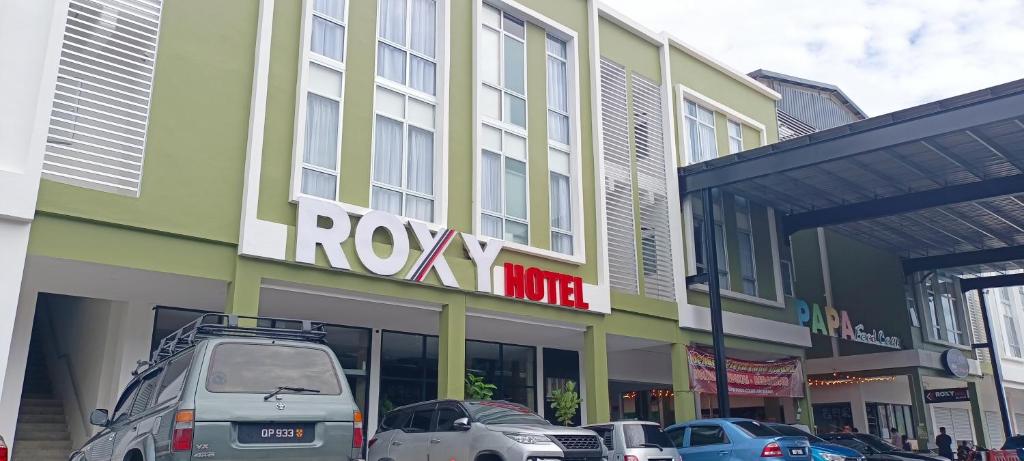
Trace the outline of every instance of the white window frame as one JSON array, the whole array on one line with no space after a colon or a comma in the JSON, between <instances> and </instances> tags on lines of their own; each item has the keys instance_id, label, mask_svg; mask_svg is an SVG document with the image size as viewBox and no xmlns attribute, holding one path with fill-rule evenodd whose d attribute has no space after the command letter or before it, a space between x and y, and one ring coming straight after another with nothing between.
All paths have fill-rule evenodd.
<instances>
[{"instance_id":1,"label":"white window frame","mask_svg":"<svg viewBox=\"0 0 1024 461\"><path fill-rule=\"evenodd\" d=\"M713 135L712 145L715 150L711 158L707 158L695 159L693 149L687 137L687 143L684 147L687 157L691 163L712 160L721 153L717 151L717 139L718 135L714 109L708 108L697 102L685 98L682 103L682 113L684 120L683 126L688 137L689 135L689 125L694 124L711 128ZM699 115L701 111L705 111L711 114L712 121L710 125L700 120ZM688 104L693 104L696 108L698 115L697 117L690 115L686 110Z\"/></svg>"},{"instance_id":2,"label":"white window frame","mask_svg":"<svg viewBox=\"0 0 1024 461\"><path fill-rule=\"evenodd\" d=\"M402 212L398 215L405 220L419 221L443 227L447 225L448 118L448 83L450 44L450 13L449 0L436 0L435 58L431 59L408 47L385 39L380 36L379 0L375 0L378 5L378 18L376 16L373 72L375 81L372 126L370 161L370 179L367 209L372 209L374 187L380 187L402 194ZM407 121L409 99L417 100L434 106L434 128L430 130L434 139L434 150L433 197L407 189L408 140L409 126L424 129ZM377 75L379 52L377 44L381 42L406 52L406 70L405 81L409 82L411 55L435 63L435 96ZM378 114L403 124L402 134L403 158L401 187L375 182L374 160L376 143ZM397 120L378 111L376 93L380 89L397 93L405 98L406 119ZM433 221L423 221L405 216L406 198L411 196L433 200ZM406 36L411 40L412 2L406 0Z\"/></svg>"},{"instance_id":3,"label":"white window frame","mask_svg":"<svg viewBox=\"0 0 1024 461\"><path fill-rule=\"evenodd\" d=\"M694 163L690 161L689 137L686 125L687 116L685 110L685 101L689 100L705 108L724 115L727 119L753 128L759 132L760 146L767 145L767 130L764 124L735 110L730 107L681 84L676 84L677 100L677 118L681 123L677 123L677 136L683 148L679 150L681 154L680 163L685 166ZM716 130L716 144L718 134Z\"/></svg>"},{"instance_id":4,"label":"white window frame","mask_svg":"<svg viewBox=\"0 0 1024 461\"><path fill-rule=\"evenodd\" d=\"M795 297L795 272L794 257L791 244L785 246L785 252L788 256L788 260L781 257L781 251L779 260L781 273L788 273L790 284L787 286L784 281L780 278L781 290L784 296L791 297ZM786 292L788 288L789 293Z\"/></svg>"},{"instance_id":5,"label":"white window frame","mask_svg":"<svg viewBox=\"0 0 1024 461\"><path fill-rule=\"evenodd\" d=\"M1022 344L1020 334L1021 330L1017 318L1015 307L1021 301L1012 294L1010 288L1001 288L997 290L1001 293L997 297L1001 312L1001 317L1004 335L1004 345L1005 355L1007 359L1024 361L1024 344ZM1011 343L1010 338L1011 327L1015 338L1016 344ZM1013 351L1016 346L1016 353ZM1005 294L1006 298L1002 298Z\"/></svg>"},{"instance_id":6,"label":"white window frame","mask_svg":"<svg viewBox=\"0 0 1024 461\"><path fill-rule=\"evenodd\" d=\"M967 311L966 300L961 294L958 281L956 277L940 273L930 273L926 279L918 279L917 274L913 279L918 288L916 290L920 297L922 309L926 315L921 323L928 342L944 345L968 351L972 340L970 330L965 326L970 325ZM940 278L946 279L953 285L952 290L953 311L961 342L954 342L949 339L949 333L946 323L946 312L942 305L942 295L939 282ZM932 313L932 306L929 302L928 280L934 281L931 289L934 299L934 317Z\"/></svg>"},{"instance_id":7,"label":"white window frame","mask_svg":"<svg viewBox=\"0 0 1024 461\"><path fill-rule=\"evenodd\" d=\"M307 168L336 176L334 201L340 201L341 176L344 116L344 99L348 78L346 61L349 57L348 51L350 42L348 34L349 30L350 6L353 0L346 0L344 8L344 21L338 21L315 12L315 0L305 0L303 4L303 19L301 27L300 54L296 103L296 112L293 136L292 168L289 201L296 202L299 197L310 197L321 200L328 200L321 197L308 195L301 192L302 169ZM338 99L317 93L317 95L337 101L339 105L336 170L332 171L312 165L306 165L303 160L305 145L307 99L310 91L308 84L310 64L317 64L341 73L342 77L340 92L342 98ZM344 36L343 61L337 61L311 51L312 35L312 25L314 16L343 26L345 30Z\"/></svg>"},{"instance_id":8,"label":"white window frame","mask_svg":"<svg viewBox=\"0 0 1024 461\"><path fill-rule=\"evenodd\" d=\"M528 36L530 24L544 29L546 33L565 41L567 49L567 74L570 117L570 181L573 204L582 204L583 187L580 175L582 164L578 141L581 137L580 117L579 50L578 34L573 30L513 0L474 0L474 34L473 49L474 63L478 62L479 47L482 25L481 16L484 3L509 14L525 22ZM550 250L482 235L482 191L481 184L482 148L481 137L482 127L485 123L490 126L503 129L510 126L510 133L526 137L529 147L529 138L521 127L509 124L497 124L492 119L483 119L479 106L482 81L479 69L474 64L473 73L473 115L474 125L473 148L473 186L474 190L473 213L473 232L481 241L502 240L506 249L547 259L581 265L586 263L585 250L585 232L581 206L573 206L572 220L574 232L574 255L568 255ZM523 70L529 86L528 49ZM527 216L531 217L529 186L528 182L527 189ZM527 94L526 109L528 118L531 103ZM530 165L527 161L527 177L530 172Z\"/></svg>"},{"instance_id":9,"label":"white window frame","mask_svg":"<svg viewBox=\"0 0 1024 461\"><path fill-rule=\"evenodd\" d=\"M742 260L741 267L737 268L742 281L751 281L754 286L754 294L744 293L753 296L757 296L760 286L757 275L757 260L751 207L751 201L743 196L734 196L734 210L736 210L737 224L735 231L739 240L745 232L746 238L750 244L751 254L752 279L747 279L742 272ZM740 218L739 207L735 204L738 202L737 198L746 202L746 213L745 213L747 229L745 231L739 227L739 216ZM743 254L740 254L741 259Z\"/></svg>"},{"instance_id":10,"label":"white window frame","mask_svg":"<svg viewBox=\"0 0 1024 461\"><path fill-rule=\"evenodd\" d=\"M576 245L580 240L573 235L573 229L577 228L575 206L577 202L573 200L574 179L575 175L572 165L573 153L573 146L575 142L573 128L573 115L569 112L572 93L576 86L570 79L568 71L570 66L569 55L569 43L561 38L548 33L545 37L546 66L550 66L549 60L554 59L560 61L565 64L566 76L567 111L563 112L549 105L546 110L565 116L569 122L568 144L564 144L551 138L550 133L552 126L548 125L548 158L551 159L551 150L566 154L569 158L569 167L568 176L570 189L568 206L570 211L569 229L556 228L552 223L550 226L550 245L553 251L555 233L570 238L572 251L571 255L578 254L583 250ZM566 54L564 58L551 53L547 47L547 40L559 40L565 46ZM551 193L550 174L563 174L552 170L549 160L549 197ZM548 211L553 213L553 209Z\"/></svg>"},{"instance_id":11,"label":"white window frame","mask_svg":"<svg viewBox=\"0 0 1024 461\"><path fill-rule=\"evenodd\" d=\"M743 129L744 127L743 123L731 118L727 118L727 135L729 143L729 155L744 151ZM732 144L734 141L738 143L739 148L734 153ZM738 136L734 136L732 130L733 126L738 127Z\"/></svg>"}]
</instances>

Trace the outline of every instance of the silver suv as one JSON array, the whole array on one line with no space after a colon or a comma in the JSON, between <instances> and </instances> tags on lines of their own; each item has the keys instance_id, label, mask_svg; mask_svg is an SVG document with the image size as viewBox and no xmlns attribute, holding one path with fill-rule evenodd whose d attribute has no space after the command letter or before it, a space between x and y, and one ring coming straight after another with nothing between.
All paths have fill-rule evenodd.
<instances>
[{"instance_id":1,"label":"silver suv","mask_svg":"<svg viewBox=\"0 0 1024 461\"><path fill-rule=\"evenodd\" d=\"M93 411L90 421L103 429L71 456L71 461L182 461L206 459L226 460L336 461L360 458L362 450L362 420L335 354L322 342L326 333L323 325L302 321L207 314L162 340L149 362L143 362L117 402L112 415L103 409Z\"/></svg>"},{"instance_id":2,"label":"silver suv","mask_svg":"<svg viewBox=\"0 0 1024 461\"><path fill-rule=\"evenodd\" d=\"M609 461L683 461L676 448L659 424L653 422L637 421L621 421L587 426L584 427L593 430L601 436L609 453Z\"/></svg>"},{"instance_id":3,"label":"silver suv","mask_svg":"<svg viewBox=\"0 0 1024 461\"><path fill-rule=\"evenodd\" d=\"M369 442L368 461L400 461L439 460L464 461L601 461L607 458L602 442L595 432L582 428L554 426L522 405L503 401L463 401L445 400L427 402L401 407L390 412L383 418L378 432Z\"/></svg>"}]
</instances>

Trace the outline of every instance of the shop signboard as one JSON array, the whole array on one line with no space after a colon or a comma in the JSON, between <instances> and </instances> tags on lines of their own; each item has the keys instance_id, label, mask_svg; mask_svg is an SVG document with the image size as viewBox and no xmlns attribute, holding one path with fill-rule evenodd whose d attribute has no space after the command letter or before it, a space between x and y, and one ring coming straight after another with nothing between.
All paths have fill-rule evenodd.
<instances>
[{"instance_id":1,"label":"shop signboard","mask_svg":"<svg viewBox=\"0 0 1024 461\"><path fill-rule=\"evenodd\" d=\"M457 240L461 239L465 252L475 269L475 291L584 311L610 313L610 302L590 303L598 291L595 285L586 284L581 277L514 263L495 264L504 246L501 239L479 239L471 233L459 233L452 229L434 229L427 223L404 219L392 214L377 210L370 210L361 215L351 214L337 203L305 197L299 199L296 234L295 262L315 265L319 246L326 256L326 262L331 268L348 271L353 268L342 244L351 238L354 242L355 258L370 273L422 283L432 271L445 288L463 289L444 252ZM392 244L387 254L380 254L374 244L374 235L384 232ZM421 251L409 266L414 247Z\"/></svg>"},{"instance_id":2,"label":"shop signboard","mask_svg":"<svg viewBox=\"0 0 1024 461\"><path fill-rule=\"evenodd\" d=\"M944 389L933 389L925 391L925 400L927 404L954 402L969 402L970 400L969 393L967 388L948 388Z\"/></svg>"},{"instance_id":3,"label":"shop signboard","mask_svg":"<svg viewBox=\"0 0 1024 461\"><path fill-rule=\"evenodd\" d=\"M966 378L968 375L970 370L970 366L968 361L964 354L958 349L946 349L941 355L941 362L944 369L952 376L960 378Z\"/></svg>"},{"instance_id":4,"label":"shop signboard","mask_svg":"<svg viewBox=\"0 0 1024 461\"><path fill-rule=\"evenodd\" d=\"M902 343L900 337L887 335L883 329L869 328L862 323L854 324L848 311L828 306L823 308L817 304L809 305L805 300L797 299L794 300L799 316L800 325L809 328L812 334L816 334L893 349L901 349Z\"/></svg>"},{"instance_id":5,"label":"shop signboard","mask_svg":"<svg viewBox=\"0 0 1024 461\"><path fill-rule=\"evenodd\" d=\"M726 362L730 395L756 397L804 397L804 378L800 358L788 358L771 361L753 361L727 358ZM717 393L715 370L715 360L713 354L701 348L688 347L688 356L691 387L694 391L713 394Z\"/></svg>"}]
</instances>

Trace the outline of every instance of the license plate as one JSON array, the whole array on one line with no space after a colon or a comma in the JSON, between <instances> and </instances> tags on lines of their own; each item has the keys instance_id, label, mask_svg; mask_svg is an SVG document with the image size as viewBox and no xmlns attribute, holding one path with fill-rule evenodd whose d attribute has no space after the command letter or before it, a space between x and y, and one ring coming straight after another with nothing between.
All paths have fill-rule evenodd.
<instances>
[{"instance_id":1,"label":"license plate","mask_svg":"<svg viewBox=\"0 0 1024 461\"><path fill-rule=\"evenodd\" d=\"M790 448L790 454L794 456L805 456L806 452L804 448Z\"/></svg>"},{"instance_id":2,"label":"license plate","mask_svg":"<svg viewBox=\"0 0 1024 461\"><path fill-rule=\"evenodd\" d=\"M238 425L238 442L243 443L309 443L315 441L315 425L311 423L246 423Z\"/></svg>"}]
</instances>

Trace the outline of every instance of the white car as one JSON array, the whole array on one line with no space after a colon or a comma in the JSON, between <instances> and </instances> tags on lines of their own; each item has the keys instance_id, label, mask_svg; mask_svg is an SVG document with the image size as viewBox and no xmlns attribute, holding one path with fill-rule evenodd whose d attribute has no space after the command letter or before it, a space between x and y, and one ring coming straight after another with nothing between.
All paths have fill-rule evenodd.
<instances>
[{"instance_id":1,"label":"white car","mask_svg":"<svg viewBox=\"0 0 1024 461\"><path fill-rule=\"evenodd\" d=\"M662 430L659 424L653 422L635 421L619 421L585 426L585 428L593 430L601 436L606 448L609 452L609 461L683 461L677 449L666 434Z\"/></svg>"}]
</instances>

